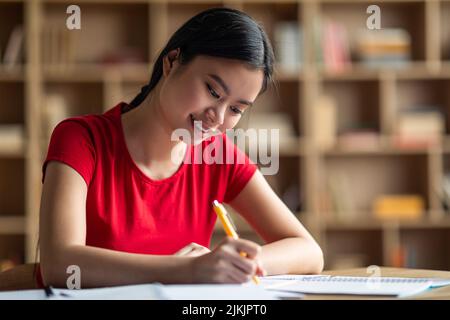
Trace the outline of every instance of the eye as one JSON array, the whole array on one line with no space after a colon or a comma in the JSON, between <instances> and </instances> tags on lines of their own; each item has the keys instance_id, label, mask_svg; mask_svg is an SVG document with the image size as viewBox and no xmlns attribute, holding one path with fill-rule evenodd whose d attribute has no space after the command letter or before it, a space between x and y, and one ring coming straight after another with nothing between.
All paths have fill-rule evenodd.
<instances>
[{"instance_id":1,"label":"eye","mask_svg":"<svg viewBox=\"0 0 450 320\"><path fill-rule=\"evenodd\" d=\"M207 83L206 82L206 86L208 90L213 97L217 99L220 99L220 97L212 87Z\"/></svg>"},{"instance_id":2,"label":"eye","mask_svg":"<svg viewBox=\"0 0 450 320\"><path fill-rule=\"evenodd\" d=\"M241 115L243 114L243 111L239 109L240 108L234 106L230 106L231 111L236 114Z\"/></svg>"}]
</instances>

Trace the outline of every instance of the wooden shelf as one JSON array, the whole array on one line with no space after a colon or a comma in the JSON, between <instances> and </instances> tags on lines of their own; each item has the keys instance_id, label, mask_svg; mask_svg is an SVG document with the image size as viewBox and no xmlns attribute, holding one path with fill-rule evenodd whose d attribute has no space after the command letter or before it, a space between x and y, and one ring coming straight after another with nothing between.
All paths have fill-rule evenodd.
<instances>
[{"instance_id":1,"label":"wooden shelf","mask_svg":"<svg viewBox=\"0 0 450 320\"><path fill-rule=\"evenodd\" d=\"M113 81L136 82L148 82L151 65L147 64L123 64L111 65L89 64L78 64L74 65L50 66L44 66L44 78L48 81L71 82L95 82L112 80Z\"/></svg>"},{"instance_id":2,"label":"wooden shelf","mask_svg":"<svg viewBox=\"0 0 450 320\"><path fill-rule=\"evenodd\" d=\"M438 219L425 218L418 220L381 220L373 218L365 218L350 220L329 219L325 221L324 228L331 230L367 230L390 229L394 228L403 229L450 229L450 217L441 211L440 214L445 217ZM431 212L428 212L424 215L429 216ZM367 217L369 214L365 214Z\"/></svg>"},{"instance_id":3,"label":"wooden shelf","mask_svg":"<svg viewBox=\"0 0 450 320\"><path fill-rule=\"evenodd\" d=\"M1 65L0 66L0 83L3 82L17 82L24 81L24 67L22 66L18 66L8 67Z\"/></svg>"},{"instance_id":4,"label":"wooden shelf","mask_svg":"<svg viewBox=\"0 0 450 320\"><path fill-rule=\"evenodd\" d=\"M82 9L82 30L72 39L74 47L73 60L65 64L49 63L39 31L55 23L64 23L66 7L74 2L67 0L0 0L0 48L4 49L11 31L18 23L23 24L27 35L24 42L25 56L19 65L9 70L0 65L0 100L8 102L7 108L0 109L0 124L19 124L24 126L24 138L18 143L8 146L0 135L0 171L10 174L5 167L11 167L18 177L13 186L7 212L0 212L0 234L7 234L4 246L11 238L10 233L21 234L10 247L17 248L26 238L25 260L32 262L36 248L42 156L48 144L48 137L44 135L48 125L42 103L50 95L64 97L68 116L104 111L123 101L130 101L150 79L154 58L176 28L197 12L215 6L229 6L243 10L262 23L273 43L275 25L281 21L295 22L302 33L303 44L301 70L277 71L275 77L279 84L280 101L272 91L259 98L251 113L270 112L284 115L293 128L293 137L280 145L280 173L266 178L280 196L293 185L299 186L298 196L305 225L312 226L326 254L326 259L337 261L340 255L364 255L367 263L389 263L392 250L404 241L411 242L411 238L425 236L416 229L437 230L440 240L445 239L450 222L435 192L447 168L443 163L450 156L450 117L447 117L447 130L440 147L411 150L399 149L391 141L399 110L411 104L439 104L443 111L450 115L450 0L381 0L383 28L400 27L412 34L412 60L402 68L379 67L370 69L352 56L351 67L340 72L325 71L316 59L315 18L326 16L342 23L351 33L359 27L366 27L368 1L338 0L189 0L81 0L77 2ZM322 221L324 215L318 201L321 190L327 186L322 176L334 171L342 171L353 179L348 192L362 198L355 209L369 217L369 200L383 192L417 192L426 199L426 218L420 221L394 223L365 219ZM317 98L322 92L338 102L338 130L344 131L356 123L369 124L380 137L379 146L373 149L341 148L339 142L333 147L322 150L312 136L314 128L311 119ZM100 62L111 52L119 52L127 47L137 48L145 56L139 63L106 65ZM252 232L248 225L239 224L239 232ZM448 264L436 258L442 267L450 268L450 257ZM36 143L44 147L36 151ZM343 243L345 252L338 251ZM411 233L403 237L402 230ZM448 250L441 255L450 256ZM347 238L348 230L353 234Z\"/></svg>"},{"instance_id":5,"label":"wooden shelf","mask_svg":"<svg viewBox=\"0 0 450 320\"><path fill-rule=\"evenodd\" d=\"M25 234L25 217L23 216L0 216L0 234L3 235L8 235Z\"/></svg>"},{"instance_id":6,"label":"wooden shelf","mask_svg":"<svg viewBox=\"0 0 450 320\"><path fill-rule=\"evenodd\" d=\"M393 74L398 79L443 79L450 78L450 61L442 61L439 68L431 68L426 61L412 61L403 67L394 68L388 67L377 67L370 68L358 62L354 62L347 68L341 71L320 70L319 72L321 79L326 80L342 81L355 80L379 80L384 73Z\"/></svg>"},{"instance_id":7,"label":"wooden shelf","mask_svg":"<svg viewBox=\"0 0 450 320\"><path fill-rule=\"evenodd\" d=\"M6 145L2 142L0 142L0 158L18 158L25 157L25 144L23 140L21 142L10 144L9 143ZM2 139L1 135L0 137L0 141Z\"/></svg>"},{"instance_id":8,"label":"wooden shelf","mask_svg":"<svg viewBox=\"0 0 450 320\"><path fill-rule=\"evenodd\" d=\"M0 125L0 157L7 158L20 158L25 156L25 141L23 129L21 125Z\"/></svg>"},{"instance_id":9,"label":"wooden shelf","mask_svg":"<svg viewBox=\"0 0 450 320\"><path fill-rule=\"evenodd\" d=\"M329 157L344 157L367 156L379 156L412 155L426 155L432 152L433 148L398 148L391 146L382 146L375 148L360 149L346 148L336 146L335 148L324 150L321 152L324 156Z\"/></svg>"}]
</instances>

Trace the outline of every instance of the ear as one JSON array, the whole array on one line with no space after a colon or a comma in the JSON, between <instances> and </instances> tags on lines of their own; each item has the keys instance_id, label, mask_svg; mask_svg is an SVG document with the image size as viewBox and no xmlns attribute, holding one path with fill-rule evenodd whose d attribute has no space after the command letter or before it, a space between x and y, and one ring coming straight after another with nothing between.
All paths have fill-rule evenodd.
<instances>
[{"instance_id":1,"label":"ear","mask_svg":"<svg viewBox=\"0 0 450 320\"><path fill-rule=\"evenodd\" d=\"M179 48L172 50L167 54L163 57L163 73L166 78L173 69L174 69L174 64L175 66L178 62L179 55L180 53L180 49Z\"/></svg>"}]
</instances>

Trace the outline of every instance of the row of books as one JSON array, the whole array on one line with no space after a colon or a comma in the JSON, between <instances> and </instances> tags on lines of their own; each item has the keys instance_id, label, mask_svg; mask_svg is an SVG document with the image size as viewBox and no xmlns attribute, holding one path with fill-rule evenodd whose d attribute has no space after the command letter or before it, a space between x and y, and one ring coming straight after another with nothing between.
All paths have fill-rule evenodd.
<instances>
[{"instance_id":1,"label":"row of books","mask_svg":"<svg viewBox=\"0 0 450 320\"><path fill-rule=\"evenodd\" d=\"M370 67L389 66L402 66L410 60L411 52L411 38L407 31L402 29L362 30L356 32L355 42L351 44L349 32L343 24L333 20L316 18L316 59L329 71L341 71L349 67L353 56L365 65ZM302 64L303 39L302 30L296 21L281 21L274 26L274 46L279 68L283 71L294 72L300 69ZM47 24L42 31L43 63L50 65L64 66L75 62L75 45L77 33L53 24ZM2 62L7 66L15 66L23 60L23 46L24 38L23 25L18 25L12 31L3 54ZM98 62L110 63L141 62L145 60L142 50L125 46L112 52L106 52L98 58Z\"/></svg>"},{"instance_id":2,"label":"row of books","mask_svg":"<svg viewBox=\"0 0 450 320\"><path fill-rule=\"evenodd\" d=\"M361 63L367 67L403 67L411 60L411 36L405 29L393 28L391 29L369 30L362 30L357 33L355 44L355 54Z\"/></svg>"},{"instance_id":3,"label":"row of books","mask_svg":"<svg viewBox=\"0 0 450 320\"><path fill-rule=\"evenodd\" d=\"M314 25L316 61L326 70L334 72L339 72L343 71L351 66L352 61L357 61L367 67L401 67L406 65L411 59L411 37L407 30L399 28L386 28L378 30L370 30L362 28L359 30L348 30L344 24L331 19L316 17Z\"/></svg>"},{"instance_id":4,"label":"row of books","mask_svg":"<svg viewBox=\"0 0 450 320\"><path fill-rule=\"evenodd\" d=\"M41 42L43 63L53 67L64 68L76 62L76 44L80 39L78 33L55 24L49 23L43 26L41 34ZM4 65L5 69L9 69L14 67L23 63L24 59L24 31L22 25L17 25L12 29L5 47L0 49L0 63ZM124 46L95 57L96 61L89 62L112 63L141 63L145 61L143 50L133 47ZM286 49L282 55L287 56ZM290 41L286 42L290 45Z\"/></svg>"}]
</instances>

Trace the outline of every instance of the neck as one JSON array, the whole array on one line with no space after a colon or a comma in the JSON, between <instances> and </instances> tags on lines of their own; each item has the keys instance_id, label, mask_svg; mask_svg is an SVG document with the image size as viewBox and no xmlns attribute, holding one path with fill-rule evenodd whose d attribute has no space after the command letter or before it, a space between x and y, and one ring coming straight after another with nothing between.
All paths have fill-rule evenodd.
<instances>
[{"instance_id":1,"label":"neck","mask_svg":"<svg viewBox=\"0 0 450 320\"><path fill-rule=\"evenodd\" d=\"M161 107L157 98L158 96L159 86L157 86L149 95L139 107L133 109L122 115L122 120L125 138L127 142L128 148L135 162L139 163L149 168L153 167L156 164L164 164L167 166L179 166L183 160L187 145L181 141L171 141L172 130L164 116L161 112ZM177 154L176 159L172 159L172 154Z\"/></svg>"}]
</instances>

